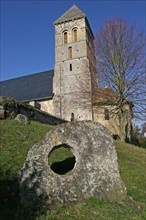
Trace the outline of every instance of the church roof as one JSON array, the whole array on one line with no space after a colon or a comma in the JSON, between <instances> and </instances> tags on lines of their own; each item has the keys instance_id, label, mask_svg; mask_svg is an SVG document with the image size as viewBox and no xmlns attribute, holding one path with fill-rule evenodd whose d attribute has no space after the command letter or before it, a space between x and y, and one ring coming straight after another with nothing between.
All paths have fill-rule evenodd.
<instances>
[{"instance_id":1,"label":"church roof","mask_svg":"<svg viewBox=\"0 0 146 220\"><path fill-rule=\"evenodd\" d=\"M51 71L47 71L39 73L29 75L4 81L1 81L0 84L0 96L4 96L11 97L19 101L26 101L43 99L47 98L52 97L53 93L52 85L53 83L54 70L49 70Z\"/></svg>"},{"instance_id":2,"label":"church roof","mask_svg":"<svg viewBox=\"0 0 146 220\"><path fill-rule=\"evenodd\" d=\"M116 95L112 89L107 87L98 87L98 88L93 95L93 103L94 105L107 104L114 104L117 102L117 98Z\"/></svg>"},{"instance_id":3,"label":"church roof","mask_svg":"<svg viewBox=\"0 0 146 220\"><path fill-rule=\"evenodd\" d=\"M84 17L85 19L86 15L75 5L74 5L60 17L53 23L56 24L57 24L72 20L82 18Z\"/></svg>"}]
</instances>

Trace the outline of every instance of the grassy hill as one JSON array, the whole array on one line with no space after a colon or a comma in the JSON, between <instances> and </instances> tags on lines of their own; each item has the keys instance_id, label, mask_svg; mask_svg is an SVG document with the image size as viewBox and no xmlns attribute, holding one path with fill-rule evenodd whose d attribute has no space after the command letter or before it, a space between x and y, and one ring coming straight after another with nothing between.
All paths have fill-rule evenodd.
<instances>
[{"instance_id":1,"label":"grassy hill","mask_svg":"<svg viewBox=\"0 0 146 220\"><path fill-rule=\"evenodd\" d=\"M0 145L0 219L4 220L14 219L27 220L31 219L42 220L117 220L142 220L146 219L145 209L146 199L146 149L135 147L135 146L119 142L115 142L118 156L118 161L121 175L126 185L128 191L128 195L134 199L128 199L120 204L110 202L102 200L98 200L95 198L90 198L82 203L80 203L70 206L59 206L50 212L34 213L31 209L25 210L20 203L20 199L18 181L18 173L24 162L30 147L44 136L46 132L52 128L51 126L32 121L27 125L23 125L13 120L0 120L0 127L1 136ZM57 160L58 155L54 156Z\"/></svg>"}]
</instances>

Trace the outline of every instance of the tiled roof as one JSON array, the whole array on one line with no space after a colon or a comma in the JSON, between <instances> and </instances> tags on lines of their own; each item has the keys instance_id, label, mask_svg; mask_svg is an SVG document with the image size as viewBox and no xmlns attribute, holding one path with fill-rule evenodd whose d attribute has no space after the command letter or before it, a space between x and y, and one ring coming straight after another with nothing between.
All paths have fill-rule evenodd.
<instances>
[{"instance_id":1,"label":"tiled roof","mask_svg":"<svg viewBox=\"0 0 146 220\"><path fill-rule=\"evenodd\" d=\"M87 16L75 5L74 5L66 12L53 23L55 24L62 23L68 21L81 18L85 17L84 18Z\"/></svg>"},{"instance_id":2,"label":"tiled roof","mask_svg":"<svg viewBox=\"0 0 146 220\"><path fill-rule=\"evenodd\" d=\"M111 88L103 87L98 87L98 89L94 92L93 97L93 103L94 105L103 104L115 104L117 100L116 95Z\"/></svg>"},{"instance_id":3,"label":"tiled roof","mask_svg":"<svg viewBox=\"0 0 146 220\"><path fill-rule=\"evenodd\" d=\"M11 97L19 101L23 101L39 99L44 99L52 96L53 95L53 91L52 86L53 82L54 70L49 70L51 71L47 71L29 75L21 77L8 80L0 82L0 95L3 96Z\"/></svg>"}]
</instances>

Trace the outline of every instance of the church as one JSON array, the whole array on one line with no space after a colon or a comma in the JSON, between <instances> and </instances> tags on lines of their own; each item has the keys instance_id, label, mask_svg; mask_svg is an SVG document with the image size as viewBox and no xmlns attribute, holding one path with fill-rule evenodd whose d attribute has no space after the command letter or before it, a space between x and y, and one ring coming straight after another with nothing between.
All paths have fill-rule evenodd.
<instances>
[{"instance_id":1,"label":"church","mask_svg":"<svg viewBox=\"0 0 146 220\"><path fill-rule=\"evenodd\" d=\"M115 93L109 88L98 86L98 77L96 73L96 60L94 50L94 36L87 18L85 14L75 5L74 5L54 22L55 30L55 63L54 70L47 71L30 75L8 80L1 82L1 96L11 97L17 100L31 105L56 117L69 121L78 120L76 121L89 120L99 122L110 130L112 134L119 135L119 126L116 114L110 115L111 110L115 105ZM125 135L129 135L132 121L131 106L127 103L125 107L128 113L124 121L127 134Z\"/></svg>"}]
</instances>

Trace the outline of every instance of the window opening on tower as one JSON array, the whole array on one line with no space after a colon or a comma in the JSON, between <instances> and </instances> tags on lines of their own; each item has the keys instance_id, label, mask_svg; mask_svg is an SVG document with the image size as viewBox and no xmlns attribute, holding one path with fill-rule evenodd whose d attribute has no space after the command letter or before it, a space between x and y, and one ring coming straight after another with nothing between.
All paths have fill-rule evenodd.
<instances>
[{"instance_id":1,"label":"window opening on tower","mask_svg":"<svg viewBox=\"0 0 146 220\"><path fill-rule=\"evenodd\" d=\"M64 32L64 44L67 44L67 32Z\"/></svg>"},{"instance_id":2,"label":"window opening on tower","mask_svg":"<svg viewBox=\"0 0 146 220\"><path fill-rule=\"evenodd\" d=\"M110 110L106 109L104 111L105 120L109 120L109 111Z\"/></svg>"},{"instance_id":3,"label":"window opening on tower","mask_svg":"<svg viewBox=\"0 0 146 220\"><path fill-rule=\"evenodd\" d=\"M71 121L74 121L75 120L74 113L71 113Z\"/></svg>"},{"instance_id":4,"label":"window opening on tower","mask_svg":"<svg viewBox=\"0 0 146 220\"><path fill-rule=\"evenodd\" d=\"M77 42L77 29L74 29L73 32L73 42Z\"/></svg>"},{"instance_id":5,"label":"window opening on tower","mask_svg":"<svg viewBox=\"0 0 146 220\"><path fill-rule=\"evenodd\" d=\"M68 50L68 58L71 59L72 59L72 47L69 47Z\"/></svg>"},{"instance_id":6,"label":"window opening on tower","mask_svg":"<svg viewBox=\"0 0 146 220\"><path fill-rule=\"evenodd\" d=\"M72 71L72 64L70 64L70 71Z\"/></svg>"}]
</instances>

